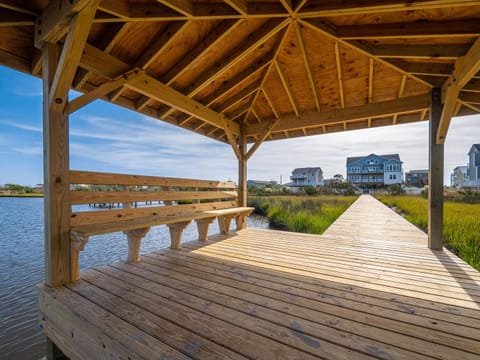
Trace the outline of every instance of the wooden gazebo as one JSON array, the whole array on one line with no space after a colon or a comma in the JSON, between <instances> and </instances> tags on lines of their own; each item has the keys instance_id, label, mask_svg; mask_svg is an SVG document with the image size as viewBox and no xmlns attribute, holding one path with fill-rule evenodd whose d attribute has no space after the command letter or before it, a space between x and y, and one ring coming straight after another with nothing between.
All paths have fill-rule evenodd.
<instances>
[{"instance_id":1,"label":"wooden gazebo","mask_svg":"<svg viewBox=\"0 0 480 360\"><path fill-rule=\"evenodd\" d=\"M44 126L46 213L46 284L55 287L71 281L69 221L71 212L69 193L68 119L70 114L99 98L231 145L239 163L238 206L246 206L246 185L247 161L263 142L274 140L430 120L429 248L442 250L443 184L443 147L452 117L480 113L480 1L464 0L376 0L372 1L350 0L223 0L0 0L0 64L44 79ZM84 94L69 100L70 88Z\"/></svg>"}]
</instances>

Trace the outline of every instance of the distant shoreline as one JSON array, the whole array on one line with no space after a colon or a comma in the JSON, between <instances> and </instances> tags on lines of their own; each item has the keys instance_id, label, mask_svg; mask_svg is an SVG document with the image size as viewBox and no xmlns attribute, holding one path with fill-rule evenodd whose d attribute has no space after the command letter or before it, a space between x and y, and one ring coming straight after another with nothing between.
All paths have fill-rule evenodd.
<instances>
[{"instance_id":1,"label":"distant shoreline","mask_svg":"<svg viewBox=\"0 0 480 360\"><path fill-rule=\"evenodd\" d=\"M33 198L42 198L45 196L42 194L0 194L0 197L16 197Z\"/></svg>"}]
</instances>

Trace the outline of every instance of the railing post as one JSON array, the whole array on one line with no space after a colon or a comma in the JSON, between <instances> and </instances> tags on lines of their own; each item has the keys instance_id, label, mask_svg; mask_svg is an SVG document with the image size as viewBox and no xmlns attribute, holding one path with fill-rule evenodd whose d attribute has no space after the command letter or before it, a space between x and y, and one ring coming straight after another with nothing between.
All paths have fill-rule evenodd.
<instances>
[{"instance_id":1,"label":"railing post","mask_svg":"<svg viewBox=\"0 0 480 360\"><path fill-rule=\"evenodd\" d=\"M247 151L246 126L242 123L240 127L240 134L238 144L241 156L238 160L238 205L244 207L242 206L247 206L247 159L246 155Z\"/></svg>"},{"instance_id":2,"label":"railing post","mask_svg":"<svg viewBox=\"0 0 480 360\"><path fill-rule=\"evenodd\" d=\"M69 181L68 177L69 163L68 111L64 108L54 108L49 105L50 90L56 71L59 58L59 50L57 45L47 44L42 48L43 64L43 132L44 154L44 199L45 251L45 283L50 286L58 286L70 282L71 276L71 249L69 231L70 208L69 193Z\"/></svg>"},{"instance_id":3,"label":"railing post","mask_svg":"<svg viewBox=\"0 0 480 360\"><path fill-rule=\"evenodd\" d=\"M428 247L433 250L442 250L443 246L443 195L444 163L444 145L436 142L438 128L442 111L441 96L441 88L433 88L432 92L429 127L429 181L428 204Z\"/></svg>"}]
</instances>

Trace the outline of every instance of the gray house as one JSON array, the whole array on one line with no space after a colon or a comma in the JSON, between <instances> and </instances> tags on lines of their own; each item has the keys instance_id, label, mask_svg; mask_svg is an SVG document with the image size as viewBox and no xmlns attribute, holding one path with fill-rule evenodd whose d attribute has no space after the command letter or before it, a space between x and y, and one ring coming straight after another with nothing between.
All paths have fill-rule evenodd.
<instances>
[{"instance_id":1,"label":"gray house","mask_svg":"<svg viewBox=\"0 0 480 360\"><path fill-rule=\"evenodd\" d=\"M405 181L406 185L414 186L420 188L426 185L428 185L428 179L429 173L428 169L423 169L421 170L409 170L411 171L405 173Z\"/></svg>"},{"instance_id":2,"label":"gray house","mask_svg":"<svg viewBox=\"0 0 480 360\"><path fill-rule=\"evenodd\" d=\"M379 155L372 154L362 157L348 157L346 162L347 172L347 181L362 187L371 187L397 184L401 184L403 181L403 173L402 162L397 154Z\"/></svg>"},{"instance_id":3,"label":"gray house","mask_svg":"<svg viewBox=\"0 0 480 360\"><path fill-rule=\"evenodd\" d=\"M469 152L468 151L469 161L467 173L468 175L468 185L474 187L480 187L480 144L473 144Z\"/></svg>"},{"instance_id":4,"label":"gray house","mask_svg":"<svg viewBox=\"0 0 480 360\"><path fill-rule=\"evenodd\" d=\"M323 186L323 170L319 167L310 167L306 168L297 168L292 171L292 175L290 176L291 182L291 186L295 188L296 187L312 186L314 187Z\"/></svg>"},{"instance_id":5,"label":"gray house","mask_svg":"<svg viewBox=\"0 0 480 360\"><path fill-rule=\"evenodd\" d=\"M451 175L451 186L458 188L463 188L461 187L468 186L469 181L467 173L468 171L468 166L462 165L464 166L458 166L453 169L453 173Z\"/></svg>"}]
</instances>

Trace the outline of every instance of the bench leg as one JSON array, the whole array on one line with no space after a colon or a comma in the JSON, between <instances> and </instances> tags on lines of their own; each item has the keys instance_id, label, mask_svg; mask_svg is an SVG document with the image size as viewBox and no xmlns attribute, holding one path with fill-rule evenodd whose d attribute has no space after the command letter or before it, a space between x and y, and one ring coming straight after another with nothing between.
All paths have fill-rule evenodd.
<instances>
[{"instance_id":1,"label":"bench leg","mask_svg":"<svg viewBox=\"0 0 480 360\"><path fill-rule=\"evenodd\" d=\"M218 221L220 232L220 233L225 235L229 233L230 226L233 215L221 215L223 216L218 216Z\"/></svg>"},{"instance_id":2,"label":"bench leg","mask_svg":"<svg viewBox=\"0 0 480 360\"><path fill-rule=\"evenodd\" d=\"M246 222L247 215L245 214L240 214L235 217L236 223L236 229L238 230L245 229L247 226L247 220Z\"/></svg>"},{"instance_id":3,"label":"bench leg","mask_svg":"<svg viewBox=\"0 0 480 360\"><path fill-rule=\"evenodd\" d=\"M196 220L197 227L200 241L206 241L208 237L208 232L209 226L213 221L215 218L211 217L213 218L209 218Z\"/></svg>"},{"instance_id":4,"label":"bench leg","mask_svg":"<svg viewBox=\"0 0 480 360\"><path fill-rule=\"evenodd\" d=\"M183 230L188 226L191 221L184 221L186 222L182 222L170 224L166 225L169 227L171 242L171 249L181 249L181 241L183 233Z\"/></svg>"},{"instance_id":5,"label":"bench leg","mask_svg":"<svg viewBox=\"0 0 480 360\"><path fill-rule=\"evenodd\" d=\"M80 279L79 256L81 250L82 252L84 248L89 239L88 236L86 236L74 233L70 233L71 245L71 282L76 281Z\"/></svg>"},{"instance_id":6,"label":"bench leg","mask_svg":"<svg viewBox=\"0 0 480 360\"><path fill-rule=\"evenodd\" d=\"M128 241L128 253L127 262L140 262L140 254L139 256L141 241L146 235L150 231L150 227L145 228L137 229L124 231L124 234L126 234Z\"/></svg>"}]
</instances>

